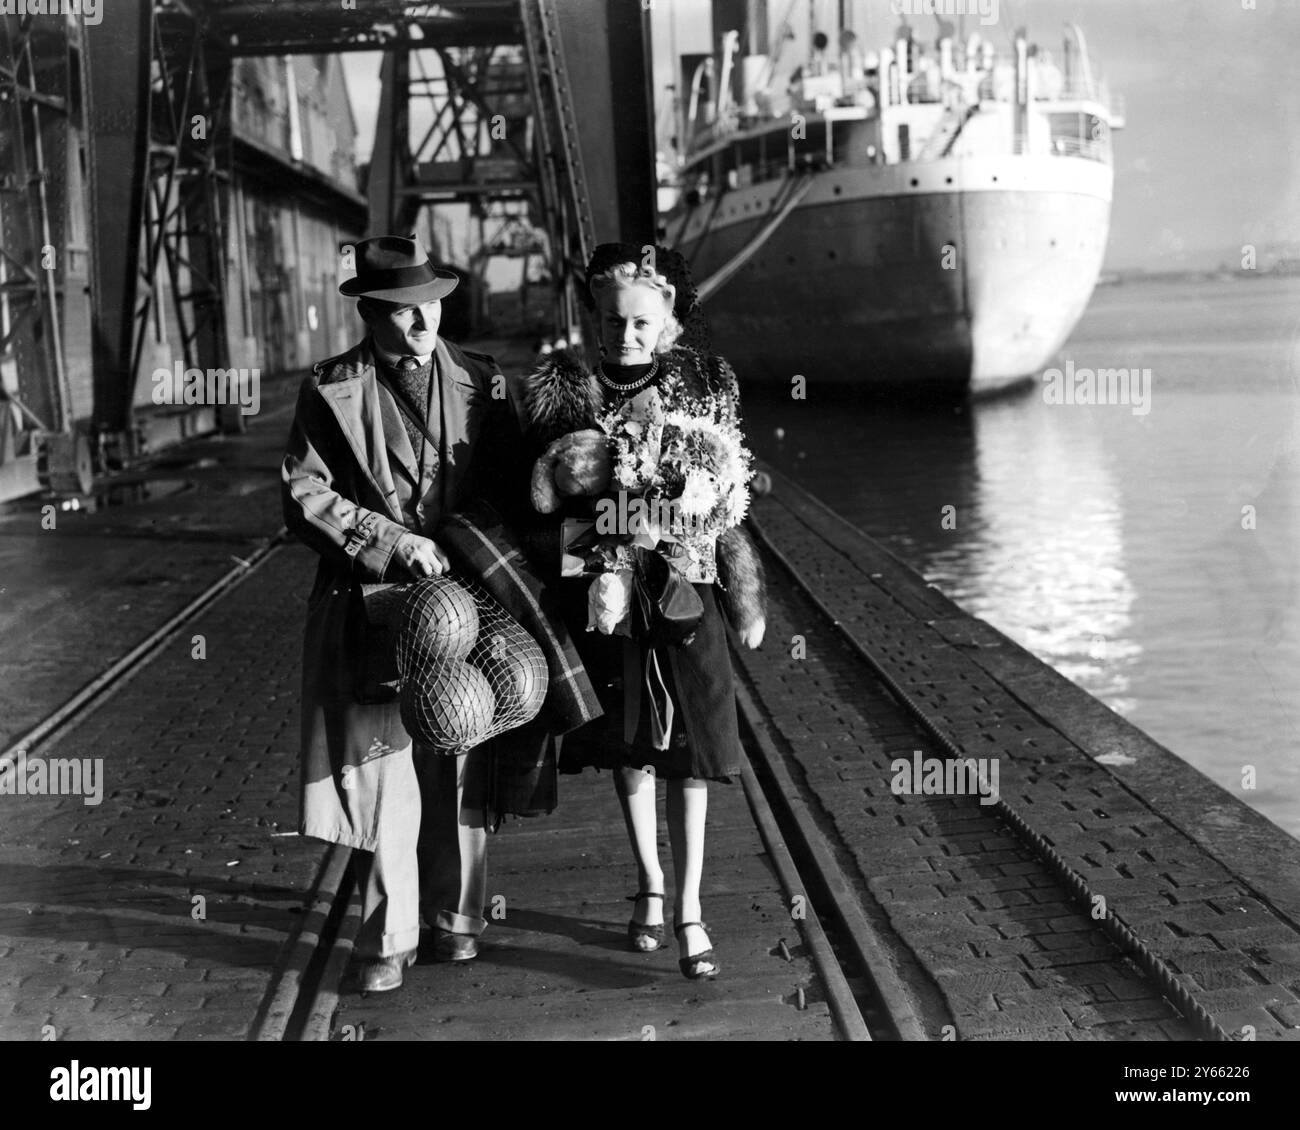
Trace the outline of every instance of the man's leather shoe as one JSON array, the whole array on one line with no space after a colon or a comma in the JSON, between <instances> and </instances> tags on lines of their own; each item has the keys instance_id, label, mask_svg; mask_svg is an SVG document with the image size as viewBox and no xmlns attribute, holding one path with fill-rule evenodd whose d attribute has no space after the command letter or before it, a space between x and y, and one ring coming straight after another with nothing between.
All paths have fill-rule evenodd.
<instances>
[{"instance_id":1,"label":"man's leather shoe","mask_svg":"<svg viewBox=\"0 0 1300 1130\"><path fill-rule=\"evenodd\" d=\"M455 962L472 960L478 953L478 941L474 935L454 933L438 929L435 940L434 953L435 960L442 962Z\"/></svg>"},{"instance_id":2,"label":"man's leather shoe","mask_svg":"<svg viewBox=\"0 0 1300 1130\"><path fill-rule=\"evenodd\" d=\"M382 992L395 990L403 984L404 968L414 963L416 956L416 949L402 953L365 962L360 972L359 983L362 992Z\"/></svg>"}]
</instances>

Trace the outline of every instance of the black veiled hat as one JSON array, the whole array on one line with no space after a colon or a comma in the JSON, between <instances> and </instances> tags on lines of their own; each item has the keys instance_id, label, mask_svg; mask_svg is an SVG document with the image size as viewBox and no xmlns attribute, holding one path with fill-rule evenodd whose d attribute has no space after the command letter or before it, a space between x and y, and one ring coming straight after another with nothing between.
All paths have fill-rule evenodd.
<instances>
[{"instance_id":1,"label":"black veiled hat","mask_svg":"<svg viewBox=\"0 0 1300 1130\"><path fill-rule=\"evenodd\" d=\"M585 270L586 285L583 290L583 298L588 309L594 309L595 305L590 286L590 279L619 263L627 262L639 266L645 258L646 249L653 246L655 270L666 278L675 289L673 314L682 324L698 305L698 298L686 259L680 253L661 245L638 244L627 242L613 242L597 245Z\"/></svg>"}]
</instances>

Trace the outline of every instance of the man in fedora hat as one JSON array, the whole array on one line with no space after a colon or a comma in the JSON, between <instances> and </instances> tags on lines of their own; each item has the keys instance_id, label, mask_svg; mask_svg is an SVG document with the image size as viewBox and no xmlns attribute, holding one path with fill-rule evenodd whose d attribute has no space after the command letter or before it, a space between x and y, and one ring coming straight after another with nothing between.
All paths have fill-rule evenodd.
<instances>
[{"instance_id":1,"label":"man in fedora hat","mask_svg":"<svg viewBox=\"0 0 1300 1130\"><path fill-rule=\"evenodd\" d=\"M369 333L349 351L317 364L302 386L282 471L286 525L321 557L309 603L304 653L302 833L353 848L364 919L356 944L363 991L397 989L418 947L421 909L436 932L434 957L461 962L477 956L477 937L485 928L487 750L482 746L458 757L414 753L395 702L360 702L351 641L361 582L404 581L441 574L449 562L434 538L441 517L505 472L488 450L516 427L499 369L491 356L458 348L438 336L442 299L457 286L457 275L434 267L416 239L382 235L356 245L357 274L339 289L355 299Z\"/></svg>"}]
</instances>

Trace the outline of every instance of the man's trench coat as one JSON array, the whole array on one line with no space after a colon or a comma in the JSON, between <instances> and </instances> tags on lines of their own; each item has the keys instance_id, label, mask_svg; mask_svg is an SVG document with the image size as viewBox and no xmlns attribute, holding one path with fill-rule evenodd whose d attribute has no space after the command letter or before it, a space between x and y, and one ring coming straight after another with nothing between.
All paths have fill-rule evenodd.
<instances>
[{"instance_id":1,"label":"man's trench coat","mask_svg":"<svg viewBox=\"0 0 1300 1130\"><path fill-rule=\"evenodd\" d=\"M518 398L514 383L504 381L491 357L462 349L439 338L435 351L438 379L430 427L441 427L441 465L428 453L421 467L391 395L379 391L369 339L345 353L319 364L301 387L281 476L285 518L289 531L321 556L309 603L303 655L301 830L302 834L373 852L382 823L385 843L415 843L419 821L419 795L410 740L400 720L398 704L362 705L354 700L348 642L351 583L410 579L398 564L386 574L399 537L408 530L432 537L443 514L477 492L512 490L526 498L526 472L516 480L516 462L499 457L518 444ZM410 481L408 514L403 515L394 470Z\"/></svg>"}]
</instances>

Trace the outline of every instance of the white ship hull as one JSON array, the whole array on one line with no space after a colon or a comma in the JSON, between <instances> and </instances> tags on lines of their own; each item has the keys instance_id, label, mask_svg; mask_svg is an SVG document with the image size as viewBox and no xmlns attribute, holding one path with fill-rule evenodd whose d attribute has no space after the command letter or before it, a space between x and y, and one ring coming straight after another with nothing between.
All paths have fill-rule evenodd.
<instances>
[{"instance_id":1,"label":"white ship hull","mask_svg":"<svg viewBox=\"0 0 1300 1130\"><path fill-rule=\"evenodd\" d=\"M1108 234L1113 178L1110 164L1077 156L1006 154L833 168L816 173L807 193L753 257L705 302L714 347L748 377L788 383L796 374L815 381L991 392L1041 371L1062 346L1085 309L1100 272ZM719 198L667 216L667 241L688 255L696 281L704 281L762 233L790 186L783 179L730 189Z\"/></svg>"}]
</instances>

